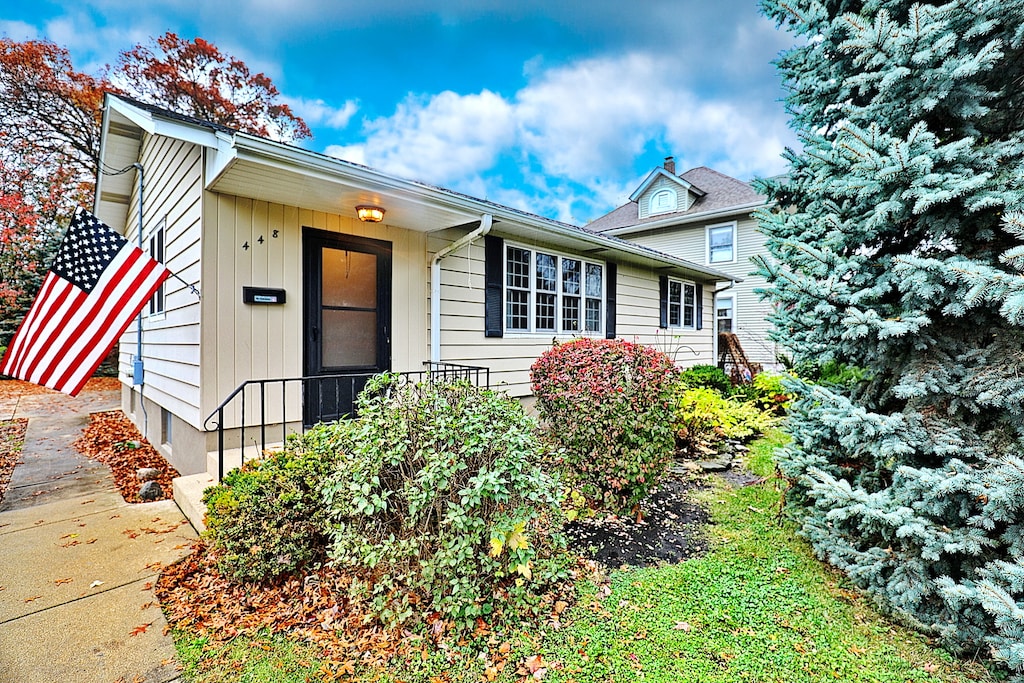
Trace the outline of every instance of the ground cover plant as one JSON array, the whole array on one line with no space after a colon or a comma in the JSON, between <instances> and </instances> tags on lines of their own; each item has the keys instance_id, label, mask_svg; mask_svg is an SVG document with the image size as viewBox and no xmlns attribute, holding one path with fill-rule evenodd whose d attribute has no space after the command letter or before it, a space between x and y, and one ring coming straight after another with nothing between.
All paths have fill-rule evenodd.
<instances>
[{"instance_id":1,"label":"ground cover plant","mask_svg":"<svg viewBox=\"0 0 1024 683\"><path fill-rule=\"evenodd\" d=\"M563 449L561 456L564 469L575 481L583 495L598 505L617 511L635 509L661 477L672 458L674 439L671 426L673 393L679 372L668 356L650 347L619 340L580 338L564 344L557 344L543 354L531 367L531 380L542 422L549 427L548 436Z\"/></svg>"},{"instance_id":2,"label":"ground cover plant","mask_svg":"<svg viewBox=\"0 0 1024 683\"><path fill-rule=\"evenodd\" d=\"M963 652L989 652L1020 680L1024 680L1024 359L1024 63L1024 4L1021 0L933 3L886 0L869 3L763 0L766 14L799 37L800 46L782 54L778 64L789 93L786 102L803 148L788 153L789 173L760 186L777 205L759 216L772 258L760 264L774 306L777 334L799 363L812 359L863 371L836 384L798 382L787 425L795 438L779 460L791 485L786 500L817 552L895 610Z\"/></svg>"},{"instance_id":3,"label":"ground cover plant","mask_svg":"<svg viewBox=\"0 0 1024 683\"><path fill-rule=\"evenodd\" d=\"M638 680L688 683L815 682L823 680L937 683L996 680L979 664L961 661L930 645L926 637L881 618L846 578L818 563L791 523L776 520L783 482L771 478L775 466L770 453L786 438L776 432L753 444L749 466L764 480L754 485L735 488L717 479L709 479L700 501L709 509L713 524L705 529L708 553L680 564L614 570L607 574L580 569L576 579L582 597L574 604L553 604L544 625L483 632L475 647L438 648L411 634L394 642L382 629L359 629L357 612L345 611L349 605L325 601L328 586L315 580L290 579L263 592L248 591L236 584L211 585L210 574L192 573L192 598L167 602L185 678L193 683L217 683L242 680L256 683L346 680L421 683L551 681L585 683ZM217 610L195 609L208 598L217 600ZM289 637L279 628L302 618ZM398 643L403 649L399 656L387 655ZM352 596L339 586L336 595ZM338 641L350 649L338 651Z\"/></svg>"}]
</instances>

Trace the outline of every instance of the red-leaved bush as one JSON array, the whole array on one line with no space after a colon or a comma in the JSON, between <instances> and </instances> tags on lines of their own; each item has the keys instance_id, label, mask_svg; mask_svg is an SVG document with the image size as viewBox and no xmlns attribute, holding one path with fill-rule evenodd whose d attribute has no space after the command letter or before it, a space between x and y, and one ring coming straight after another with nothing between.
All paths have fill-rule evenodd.
<instances>
[{"instance_id":1,"label":"red-leaved bush","mask_svg":"<svg viewBox=\"0 0 1024 683\"><path fill-rule=\"evenodd\" d=\"M542 419L554 439L565 448L565 462L570 476L576 478L583 494L592 500L619 511L635 507L658 481L672 459L674 448L672 387L677 380L678 371L668 356L652 348L624 341L582 338L547 350L531 367L532 387Z\"/></svg>"}]
</instances>

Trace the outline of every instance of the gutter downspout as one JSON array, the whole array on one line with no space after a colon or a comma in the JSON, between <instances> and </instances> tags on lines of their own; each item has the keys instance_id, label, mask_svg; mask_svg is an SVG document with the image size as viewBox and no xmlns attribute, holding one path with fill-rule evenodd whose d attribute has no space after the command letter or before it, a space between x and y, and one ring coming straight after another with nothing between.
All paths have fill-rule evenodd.
<instances>
[{"instance_id":1,"label":"gutter downspout","mask_svg":"<svg viewBox=\"0 0 1024 683\"><path fill-rule=\"evenodd\" d=\"M431 287L430 320L431 335L430 348L430 360L432 367L440 362L441 322L440 302L441 298L441 270L440 263L442 259L480 237L487 236L492 226L493 219L491 214L482 214L479 227L464 236L445 248L436 253L431 260Z\"/></svg>"},{"instance_id":2,"label":"gutter downspout","mask_svg":"<svg viewBox=\"0 0 1024 683\"><path fill-rule=\"evenodd\" d=\"M718 295L723 292L730 290L738 283L734 280L730 284L723 288L714 290L712 299L713 303L712 307L713 317L712 315L713 338L713 351L714 363L716 367L718 366L719 350L719 334L717 330L717 305ZM733 300L733 319L735 322L737 304L735 298Z\"/></svg>"}]
</instances>

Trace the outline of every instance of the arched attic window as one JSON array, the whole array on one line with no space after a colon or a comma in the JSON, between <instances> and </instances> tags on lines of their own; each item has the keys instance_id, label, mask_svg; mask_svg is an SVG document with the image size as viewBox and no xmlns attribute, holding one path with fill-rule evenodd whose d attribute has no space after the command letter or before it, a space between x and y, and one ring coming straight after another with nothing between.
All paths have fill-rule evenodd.
<instances>
[{"instance_id":1,"label":"arched attic window","mask_svg":"<svg viewBox=\"0 0 1024 683\"><path fill-rule=\"evenodd\" d=\"M668 188L663 188L653 193L650 198L649 202L649 211L650 215L672 212L677 210L678 206L677 194L675 190Z\"/></svg>"}]
</instances>

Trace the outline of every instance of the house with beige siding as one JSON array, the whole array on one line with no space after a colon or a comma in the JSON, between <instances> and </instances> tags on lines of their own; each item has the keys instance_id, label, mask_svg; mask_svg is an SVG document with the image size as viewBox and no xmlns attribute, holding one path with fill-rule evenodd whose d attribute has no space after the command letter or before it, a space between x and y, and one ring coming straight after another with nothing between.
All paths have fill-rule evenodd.
<instances>
[{"instance_id":1,"label":"house with beige siding","mask_svg":"<svg viewBox=\"0 0 1024 683\"><path fill-rule=\"evenodd\" d=\"M663 166L653 170L622 206L588 224L587 229L603 235L615 236L728 274L735 281L721 284L712 292L715 329L736 334L748 359L769 368L779 367L778 356L781 349L769 337L771 304L762 300L754 290L766 286L766 280L755 273L754 256L768 257L765 241L751 212L766 205L766 197L757 193L749 184L705 167L698 167L677 175L674 159L668 156ZM686 331L685 322L672 319L669 332Z\"/></svg>"},{"instance_id":2,"label":"house with beige siding","mask_svg":"<svg viewBox=\"0 0 1024 683\"><path fill-rule=\"evenodd\" d=\"M316 421L350 413L352 398L369 376L380 371L420 373L426 368L483 368L491 387L521 398L530 396L529 367L553 341L593 335L662 345L671 317L675 342L689 349L682 364L713 362L713 292L733 277L724 271L626 241L430 185L397 178L371 168L177 114L122 97L108 96L104 109L101 156L104 170L97 187L95 214L132 240L138 240L175 273L119 342L124 411L182 474L214 472L211 451L253 447L266 431L283 435Z\"/></svg>"}]
</instances>

